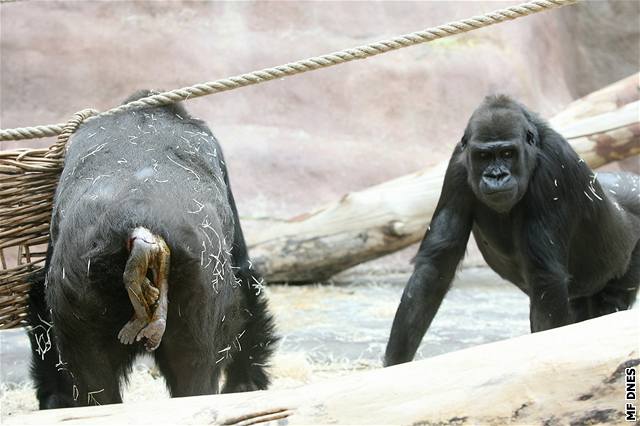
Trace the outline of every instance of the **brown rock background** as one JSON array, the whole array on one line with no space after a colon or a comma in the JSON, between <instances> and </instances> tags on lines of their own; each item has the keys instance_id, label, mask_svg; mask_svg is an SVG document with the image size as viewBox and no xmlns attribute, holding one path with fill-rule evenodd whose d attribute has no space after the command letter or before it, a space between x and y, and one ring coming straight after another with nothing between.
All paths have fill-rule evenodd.
<instances>
[{"instance_id":1,"label":"brown rock background","mask_svg":"<svg viewBox=\"0 0 640 426\"><path fill-rule=\"evenodd\" d=\"M188 110L208 122L223 144L231 171L234 190L242 217L289 217L354 191L444 160L461 134L470 113L487 93L509 93L548 118L574 99L639 70L640 66L640 3L636 1L596 1L575 5L369 59L187 102ZM351 47L513 5L518 2L265 2L113 1L20 1L0 4L0 116L2 128L63 122L75 111L88 107L104 110L116 105L138 88L173 89ZM4 143L0 147L47 145L51 141ZM640 172L638 158L627 160L623 167Z\"/></svg>"}]
</instances>

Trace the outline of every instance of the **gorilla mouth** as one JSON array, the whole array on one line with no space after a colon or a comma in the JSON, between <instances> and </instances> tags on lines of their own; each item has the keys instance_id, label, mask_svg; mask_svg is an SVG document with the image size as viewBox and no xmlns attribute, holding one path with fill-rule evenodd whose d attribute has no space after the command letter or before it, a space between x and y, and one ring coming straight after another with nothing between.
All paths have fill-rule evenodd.
<instances>
[{"instance_id":1,"label":"gorilla mouth","mask_svg":"<svg viewBox=\"0 0 640 426\"><path fill-rule=\"evenodd\" d=\"M511 183L506 184L491 186L487 185L483 185L482 191L484 196L494 198L504 198L514 193L518 186Z\"/></svg>"},{"instance_id":2,"label":"gorilla mouth","mask_svg":"<svg viewBox=\"0 0 640 426\"><path fill-rule=\"evenodd\" d=\"M510 186L504 186L497 188L485 188L483 195L486 204L494 210L501 212L510 210L513 204L515 195L514 186L508 185Z\"/></svg>"},{"instance_id":3,"label":"gorilla mouth","mask_svg":"<svg viewBox=\"0 0 640 426\"><path fill-rule=\"evenodd\" d=\"M486 195L490 195L501 194L507 192L511 192L513 188L511 187L503 187L501 188L497 188L487 189L484 191Z\"/></svg>"}]
</instances>

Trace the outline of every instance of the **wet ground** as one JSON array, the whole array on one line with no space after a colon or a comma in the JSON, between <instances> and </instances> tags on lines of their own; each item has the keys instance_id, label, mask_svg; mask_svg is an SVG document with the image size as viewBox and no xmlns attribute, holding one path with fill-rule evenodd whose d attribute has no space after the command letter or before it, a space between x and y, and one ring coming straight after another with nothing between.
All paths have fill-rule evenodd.
<instances>
[{"instance_id":1,"label":"wet ground","mask_svg":"<svg viewBox=\"0 0 640 426\"><path fill-rule=\"evenodd\" d=\"M278 331L282 338L272 368L275 388L291 387L357 370L380 367L392 320L405 284L410 274L410 269L374 268L363 266L337 276L331 283L306 286L272 286L267 290L271 308L276 315ZM519 290L503 281L487 268L466 268L461 270L423 342L417 355L418 359L528 333L528 299ZM0 406L3 416L36 409L34 392L28 377L29 343L23 330L0 331L0 363L1 369ZM159 379L150 362L146 361L137 366L125 396L126 402L162 397L167 397L162 379Z\"/></svg>"},{"instance_id":2,"label":"wet ground","mask_svg":"<svg viewBox=\"0 0 640 426\"><path fill-rule=\"evenodd\" d=\"M277 314L279 331L283 337L281 351L304 351L313 363L323 363L337 360L352 362L380 363L388 337L392 321L404 287L410 274L409 270L401 271L378 271L373 274L371 270L366 274L355 271L340 276L329 285L299 286L272 286L269 293L272 309ZM528 333L528 299L521 291L503 281L487 268L471 268L462 270L440 309L417 354L417 358L424 358L472 346Z\"/></svg>"}]
</instances>

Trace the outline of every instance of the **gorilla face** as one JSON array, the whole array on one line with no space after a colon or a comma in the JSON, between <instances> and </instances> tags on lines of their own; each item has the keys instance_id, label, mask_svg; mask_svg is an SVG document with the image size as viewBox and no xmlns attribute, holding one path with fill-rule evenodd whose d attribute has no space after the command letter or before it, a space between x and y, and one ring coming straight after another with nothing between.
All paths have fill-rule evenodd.
<instances>
[{"instance_id":1,"label":"gorilla face","mask_svg":"<svg viewBox=\"0 0 640 426\"><path fill-rule=\"evenodd\" d=\"M518 104L506 99L499 107L482 105L473 113L461 145L466 152L466 163L468 182L478 199L488 207L499 213L508 213L526 192L529 180L535 166L537 133L534 125L530 123Z\"/></svg>"}]
</instances>

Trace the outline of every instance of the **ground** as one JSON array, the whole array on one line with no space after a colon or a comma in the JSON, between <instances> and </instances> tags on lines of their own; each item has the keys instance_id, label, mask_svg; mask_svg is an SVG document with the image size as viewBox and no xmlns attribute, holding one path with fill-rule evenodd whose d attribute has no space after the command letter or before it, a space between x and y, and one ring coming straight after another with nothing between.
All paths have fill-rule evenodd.
<instances>
[{"instance_id":1,"label":"ground","mask_svg":"<svg viewBox=\"0 0 640 426\"><path fill-rule=\"evenodd\" d=\"M278 331L282 338L271 369L274 380L273 389L289 388L363 369L379 368L393 317L403 289L411 270L409 266L396 267L363 265L339 275L329 283L305 286L271 285L267 290L271 308L276 316ZM528 333L528 299L516 288L503 281L486 267L468 267L460 271L417 355L419 359ZM1 368L0 405L2 417L37 410L35 393L28 377L29 344L23 330L0 331L0 356ZM149 360L140 360L137 364L128 387L124 393L125 403L168 397L163 380Z\"/></svg>"}]
</instances>

